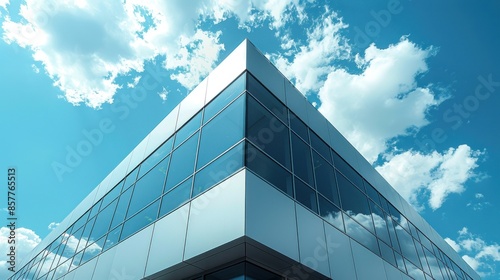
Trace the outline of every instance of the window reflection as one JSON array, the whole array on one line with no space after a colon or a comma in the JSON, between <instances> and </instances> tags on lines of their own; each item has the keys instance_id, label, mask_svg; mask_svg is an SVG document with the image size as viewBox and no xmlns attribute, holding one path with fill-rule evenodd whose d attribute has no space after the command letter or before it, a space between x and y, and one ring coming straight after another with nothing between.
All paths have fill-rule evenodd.
<instances>
[{"instance_id":1,"label":"window reflection","mask_svg":"<svg viewBox=\"0 0 500 280\"><path fill-rule=\"evenodd\" d=\"M236 143L244 137L244 114L245 96L242 96L203 127L201 133L200 145L197 166L197 170Z\"/></svg>"},{"instance_id":2,"label":"window reflection","mask_svg":"<svg viewBox=\"0 0 500 280\"><path fill-rule=\"evenodd\" d=\"M258 81L249 73L248 78L247 90L258 100L274 114L283 122L287 122L287 110L283 104L271 93Z\"/></svg>"},{"instance_id":3,"label":"window reflection","mask_svg":"<svg viewBox=\"0 0 500 280\"><path fill-rule=\"evenodd\" d=\"M160 208L160 217L170 212L188 200L189 200L191 193L192 177L191 177L179 185L163 196Z\"/></svg>"},{"instance_id":4,"label":"window reflection","mask_svg":"<svg viewBox=\"0 0 500 280\"><path fill-rule=\"evenodd\" d=\"M333 152L334 166L355 185L360 188L363 188L363 182L362 178L345 160L340 157L337 153Z\"/></svg>"},{"instance_id":5,"label":"window reflection","mask_svg":"<svg viewBox=\"0 0 500 280\"><path fill-rule=\"evenodd\" d=\"M318 135L311 131L310 135L311 139L311 145L313 149L314 149L322 156L331 164L332 164L330 149L329 147Z\"/></svg>"},{"instance_id":6,"label":"window reflection","mask_svg":"<svg viewBox=\"0 0 500 280\"><path fill-rule=\"evenodd\" d=\"M203 123L205 123L213 117L218 112L224 107L228 104L237 96L245 90L246 80L246 72L234 81L215 98L206 106L204 114Z\"/></svg>"},{"instance_id":7,"label":"window reflection","mask_svg":"<svg viewBox=\"0 0 500 280\"><path fill-rule=\"evenodd\" d=\"M299 179L295 176L295 196L298 202L310 209L314 212L318 213L318 208L316 198L316 192L310 187L304 183Z\"/></svg>"},{"instance_id":8,"label":"window reflection","mask_svg":"<svg viewBox=\"0 0 500 280\"><path fill-rule=\"evenodd\" d=\"M248 100L246 120L246 137L255 145L275 159L288 169L290 169L290 155L289 132L288 127L258 103L253 97L249 96Z\"/></svg>"},{"instance_id":9,"label":"window reflection","mask_svg":"<svg viewBox=\"0 0 500 280\"><path fill-rule=\"evenodd\" d=\"M293 172L304 181L311 186L314 186L313 170L312 167L311 151L308 145L301 140L301 139L294 134L292 134L292 148L293 168Z\"/></svg>"},{"instance_id":10,"label":"window reflection","mask_svg":"<svg viewBox=\"0 0 500 280\"><path fill-rule=\"evenodd\" d=\"M199 133L195 133L194 135L185 142L178 148L172 153L171 159L170 168L168 172L166 184L165 191L167 191L192 174L193 174L194 170L196 153L197 150L198 138Z\"/></svg>"},{"instance_id":11,"label":"window reflection","mask_svg":"<svg viewBox=\"0 0 500 280\"><path fill-rule=\"evenodd\" d=\"M319 192L331 201L340 207L340 202L334 168L324 159L315 152L313 150L314 170L316 183L316 187Z\"/></svg>"},{"instance_id":12,"label":"window reflection","mask_svg":"<svg viewBox=\"0 0 500 280\"><path fill-rule=\"evenodd\" d=\"M346 232L349 236L358 242L366 247L375 254L380 255L377 238L357 222L352 219L348 216L344 214L344 220L345 224Z\"/></svg>"},{"instance_id":13,"label":"window reflection","mask_svg":"<svg viewBox=\"0 0 500 280\"><path fill-rule=\"evenodd\" d=\"M247 142L246 147L246 152L245 165L251 170L268 182L273 185L287 194L291 197L293 197L292 180L292 175L285 169L279 165L256 148L251 144Z\"/></svg>"},{"instance_id":14,"label":"window reflection","mask_svg":"<svg viewBox=\"0 0 500 280\"><path fill-rule=\"evenodd\" d=\"M120 237L120 241L125 239L136 232L150 224L157 218L159 203L159 199L144 209L124 223L122 232Z\"/></svg>"},{"instance_id":15,"label":"window reflection","mask_svg":"<svg viewBox=\"0 0 500 280\"><path fill-rule=\"evenodd\" d=\"M339 208L329 201L320 195L318 195L319 209L321 217L342 231L345 232L342 214Z\"/></svg>"}]
</instances>

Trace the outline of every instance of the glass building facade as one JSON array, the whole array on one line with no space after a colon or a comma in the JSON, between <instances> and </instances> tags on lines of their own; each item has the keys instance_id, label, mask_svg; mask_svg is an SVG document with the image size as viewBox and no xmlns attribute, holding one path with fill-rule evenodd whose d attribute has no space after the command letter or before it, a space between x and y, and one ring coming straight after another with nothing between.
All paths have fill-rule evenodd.
<instances>
[{"instance_id":1,"label":"glass building facade","mask_svg":"<svg viewBox=\"0 0 500 280\"><path fill-rule=\"evenodd\" d=\"M364 279L419 279L468 280L480 278L444 241L380 176L360 155L249 42L245 41L177 107L138 146L65 220L59 227L38 246L11 279Z\"/></svg>"}]
</instances>

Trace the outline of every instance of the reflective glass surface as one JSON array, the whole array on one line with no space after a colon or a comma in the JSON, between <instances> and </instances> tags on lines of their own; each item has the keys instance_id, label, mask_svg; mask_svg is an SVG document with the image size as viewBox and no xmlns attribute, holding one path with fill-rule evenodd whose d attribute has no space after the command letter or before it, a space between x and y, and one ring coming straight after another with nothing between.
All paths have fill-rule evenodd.
<instances>
[{"instance_id":1,"label":"reflective glass surface","mask_svg":"<svg viewBox=\"0 0 500 280\"><path fill-rule=\"evenodd\" d=\"M255 145L275 159L287 168L290 169L289 129L283 123L262 106L253 98L249 96L248 98L246 128L246 137Z\"/></svg>"},{"instance_id":2,"label":"reflective glass surface","mask_svg":"<svg viewBox=\"0 0 500 280\"><path fill-rule=\"evenodd\" d=\"M165 191L169 190L194 172L194 166L196 155L198 141L198 137L199 133L196 133L172 153L170 167L171 172L168 173L166 184Z\"/></svg>"},{"instance_id":3,"label":"reflective glass surface","mask_svg":"<svg viewBox=\"0 0 500 280\"><path fill-rule=\"evenodd\" d=\"M123 193L122 194L119 199L117 207L111 224L110 228L113 228L122 222L125 218L130 200L130 199L132 192L132 188L129 188L128 190Z\"/></svg>"},{"instance_id":4,"label":"reflective glass surface","mask_svg":"<svg viewBox=\"0 0 500 280\"><path fill-rule=\"evenodd\" d=\"M157 218L158 212L159 203L159 199L135 215L125 222L123 226L123 230L120 237L120 240L124 240L129 236L150 224Z\"/></svg>"},{"instance_id":5,"label":"reflective glass surface","mask_svg":"<svg viewBox=\"0 0 500 280\"><path fill-rule=\"evenodd\" d=\"M340 202L335 174L334 168L324 159L315 152L313 151L314 170L317 190L323 195L338 206L340 206Z\"/></svg>"},{"instance_id":6,"label":"reflective glass surface","mask_svg":"<svg viewBox=\"0 0 500 280\"><path fill-rule=\"evenodd\" d=\"M299 179L295 177L295 196L297 200L298 201L303 205L315 212L318 213L318 208L316 198L316 193L312 188L308 186Z\"/></svg>"},{"instance_id":7,"label":"reflective glass surface","mask_svg":"<svg viewBox=\"0 0 500 280\"><path fill-rule=\"evenodd\" d=\"M329 201L322 196L320 195L318 196L319 208L321 217L342 231L345 231L344 226L342 215L342 213L339 208Z\"/></svg>"},{"instance_id":8,"label":"reflective glass surface","mask_svg":"<svg viewBox=\"0 0 500 280\"><path fill-rule=\"evenodd\" d=\"M245 90L246 80L246 72L234 81L215 98L206 106L204 114L203 122L205 123L209 120L218 112L224 107L228 104L237 96Z\"/></svg>"},{"instance_id":9,"label":"reflective glass surface","mask_svg":"<svg viewBox=\"0 0 500 280\"><path fill-rule=\"evenodd\" d=\"M241 97L225 109L202 128L201 135L199 153L197 161L197 168L200 168L229 148L244 137L244 128L245 96L241 96Z\"/></svg>"},{"instance_id":10,"label":"reflective glass surface","mask_svg":"<svg viewBox=\"0 0 500 280\"><path fill-rule=\"evenodd\" d=\"M368 229L374 233L374 228L368 203L366 196L340 173L337 173L337 177L338 185L340 192L342 208L344 211Z\"/></svg>"},{"instance_id":11,"label":"reflective glass surface","mask_svg":"<svg viewBox=\"0 0 500 280\"><path fill-rule=\"evenodd\" d=\"M282 167L268 157L252 145L249 142L246 146L246 153L245 165L251 170L268 182L284 192L293 198L292 179L292 175Z\"/></svg>"},{"instance_id":12,"label":"reflective glass surface","mask_svg":"<svg viewBox=\"0 0 500 280\"><path fill-rule=\"evenodd\" d=\"M200 127L201 123L201 117L202 113L201 111L197 114L191 119L177 132L175 137L174 148L178 147L185 140Z\"/></svg>"},{"instance_id":13,"label":"reflective glass surface","mask_svg":"<svg viewBox=\"0 0 500 280\"><path fill-rule=\"evenodd\" d=\"M188 200L189 200L191 193L192 181L192 177L191 177L164 195L161 202L160 211L159 217L167 214L181 205Z\"/></svg>"},{"instance_id":14,"label":"reflective glass surface","mask_svg":"<svg viewBox=\"0 0 500 280\"><path fill-rule=\"evenodd\" d=\"M337 153L333 152L334 166L345 176L353 183L357 186L362 189L363 187L363 182L362 178L345 160L340 157Z\"/></svg>"},{"instance_id":15,"label":"reflective glass surface","mask_svg":"<svg viewBox=\"0 0 500 280\"><path fill-rule=\"evenodd\" d=\"M285 106L272 94L259 82L249 73L248 78L247 90L268 109L275 115L283 122L287 123L287 110Z\"/></svg>"},{"instance_id":16,"label":"reflective glass surface","mask_svg":"<svg viewBox=\"0 0 500 280\"><path fill-rule=\"evenodd\" d=\"M294 134L292 134L292 148L293 168L293 172L299 177L311 186L314 186L313 168L312 167L311 151L308 145L305 143L298 137Z\"/></svg>"},{"instance_id":17,"label":"reflective glass surface","mask_svg":"<svg viewBox=\"0 0 500 280\"><path fill-rule=\"evenodd\" d=\"M332 162L331 154L329 146L322 140L321 141L320 137L313 132L310 133L311 145L313 149L314 149L322 156L331 164Z\"/></svg>"},{"instance_id":18,"label":"reflective glass surface","mask_svg":"<svg viewBox=\"0 0 500 280\"><path fill-rule=\"evenodd\" d=\"M226 178L242 167L243 167L244 145L244 141L221 156L201 170L195 175L195 178L192 197L196 196L207 189Z\"/></svg>"},{"instance_id":19,"label":"reflective glass surface","mask_svg":"<svg viewBox=\"0 0 500 280\"><path fill-rule=\"evenodd\" d=\"M293 113L291 111L289 112L290 116L290 125L291 129L305 141L307 142L309 141L308 130L307 126Z\"/></svg>"},{"instance_id":20,"label":"reflective glass surface","mask_svg":"<svg viewBox=\"0 0 500 280\"><path fill-rule=\"evenodd\" d=\"M145 174L161 160L169 153L171 152L172 148L172 142L173 137L170 138L170 139L163 144L154 152L141 164L138 176L139 178L143 176Z\"/></svg>"}]
</instances>

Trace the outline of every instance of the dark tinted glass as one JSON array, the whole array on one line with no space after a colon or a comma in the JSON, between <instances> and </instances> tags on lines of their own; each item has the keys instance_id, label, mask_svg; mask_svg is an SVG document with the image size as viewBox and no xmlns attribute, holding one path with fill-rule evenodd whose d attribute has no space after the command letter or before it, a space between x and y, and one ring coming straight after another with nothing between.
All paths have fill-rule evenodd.
<instances>
[{"instance_id":1,"label":"dark tinted glass","mask_svg":"<svg viewBox=\"0 0 500 280\"><path fill-rule=\"evenodd\" d=\"M165 191L167 191L189 176L194 173L194 168L198 138L199 133L197 133L190 138L182 145L176 150L172 153L170 167L167 178Z\"/></svg>"},{"instance_id":2,"label":"dark tinted glass","mask_svg":"<svg viewBox=\"0 0 500 280\"><path fill-rule=\"evenodd\" d=\"M300 136L303 140L307 142L309 141L308 130L307 126L294 114L290 111L290 125L292 130Z\"/></svg>"},{"instance_id":3,"label":"dark tinted glass","mask_svg":"<svg viewBox=\"0 0 500 280\"><path fill-rule=\"evenodd\" d=\"M175 137L174 148L178 147L181 143L185 140L200 127L201 123L201 110L198 114L191 119L179 130L177 132Z\"/></svg>"},{"instance_id":4,"label":"dark tinted glass","mask_svg":"<svg viewBox=\"0 0 500 280\"><path fill-rule=\"evenodd\" d=\"M259 82L251 75L249 73L248 78L247 90L258 100L282 121L284 122L288 121L286 116L287 110L283 104L271 93Z\"/></svg>"},{"instance_id":5,"label":"dark tinted glass","mask_svg":"<svg viewBox=\"0 0 500 280\"><path fill-rule=\"evenodd\" d=\"M339 208L326 199L320 195L318 197L320 211L320 215L327 221L338 228L339 229L343 231L345 231L343 222L342 213Z\"/></svg>"},{"instance_id":6,"label":"dark tinted glass","mask_svg":"<svg viewBox=\"0 0 500 280\"><path fill-rule=\"evenodd\" d=\"M312 165L311 155L311 151L308 145L301 140L294 134L292 134L292 146L293 156L292 154L293 162L293 172L307 183L312 186L314 186L313 170Z\"/></svg>"},{"instance_id":7,"label":"dark tinted glass","mask_svg":"<svg viewBox=\"0 0 500 280\"><path fill-rule=\"evenodd\" d=\"M157 165L150 171L138 181L136 183L133 192L128 212L127 213L127 218L131 216L148 204L157 198L161 196L163 190L168 162L168 158L166 158Z\"/></svg>"},{"instance_id":8,"label":"dark tinted glass","mask_svg":"<svg viewBox=\"0 0 500 280\"><path fill-rule=\"evenodd\" d=\"M245 96L242 96L223 111L203 127L201 133L200 145L197 166L198 170L200 168L233 145L244 137L244 128Z\"/></svg>"},{"instance_id":9,"label":"dark tinted glass","mask_svg":"<svg viewBox=\"0 0 500 280\"><path fill-rule=\"evenodd\" d=\"M251 144L247 142L245 164L248 168L279 189L286 193L293 198L292 182L291 174L268 157L257 149Z\"/></svg>"},{"instance_id":10,"label":"dark tinted glass","mask_svg":"<svg viewBox=\"0 0 500 280\"><path fill-rule=\"evenodd\" d=\"M124 240L129 236L150 224L157 218L159 203L159 199L141 211L124 223L122 233L119 240Z\"/></svg>"},{"instance_id":11,"label":"dark tinted glass","mask_svg":"<svg viewBox=\"0 0 500 280\"><path fill-rule=\"evenodd\" d=\"M376 191L374 187L365 180L363 180L365 187L366 193L370 199L371 198L377 205L380 205L379 195L377 191Z\"/></svg>"},{"instance_id":12,"label":"dark tinted glass","mask_svg":"<svg viewBox=\"0 0 500 280\"><path fill-rule=\"evenodd\" d=\"M246 73L244 73L219 94L219 95L208 104L205 109L203 121L205 123L224 107L228 104L237 96L245 90L246 78Z\"/></svg>"},{"instance_id":13,"label":"dark tinted glass","mask_svg":"<svg viewBox=\"0 0 500 280\"><path fill-rule=\"evenodd\" d=\"M254 144L290 170L290 154L288 128L278 119L270 113L256 101L253 97L248 97L246 129L246 137Z\"/></svg>"},{"instance_id":14,"label":"dark tinted glass","mask_svg":"<svg viewBox=\"0 0 500 280\"><path fill-rule=\"evenodd\" d=\"M332 163L331 154L329 146L317 135L313 132L311 130L310 134L311 140L311 146L322 156L330 163Z\"/></svg>"},{"instance_id":15,"label":"dark tinted glass","mask_svg":"<svg viewBox=\"0 0 500 280\"><path fill-rule=\"evenodd\" d=\"M243 167L244 145L244 141L214 161L198 172L195 176L193 191L193 197L197 195L226 178L242 167Z\"/></svg>"},{"instance_id":16,"label":"dark tinted glass","mask_svg":"<svg viewBox=\"0 0 500 280\"><path fill-rule=\"evenodd\" d=\"M191 193L192 177L179 185L163 196L160 208L160 217L170 212L188 200L189 200Z\"/></svg>"},{"instance_id":17,"label":"dark tinted glass","mask_svg":"<svg viewBox=\"0 0 500 280\"><path fill-rule=\"evenodd\" d=\"M399 228L399 230L396 230L398 238L400 242L400 244L403 256L408 259L413 263L416 264L421 267L419 260L413 241L413 239L406 231Z\"/></svg>"},{"instance_id":18,"label":"dark tinted glass","mask_svg":"<svg viewBox=\"0 0 500 280\"><path fill-rule=\"evenodd\" d=\"M371 213L369 208L367 199L365 195L349 181L341 174L337 172L337 176L338 186L339 187L342 206L342 209L350 215L354 216L357 214L369 214Z\"/></svg>"},{"instance_id":19,"label":"dark tinted glass","mask_svg":"<svg viewBox=\"0 0 500 280\"><path fill-rule=\"evenodd\" d=\"M316 192L311 188L305 184L300 180L296 178L295 179L295 194L296 200L308 208L317 213L318 213L318 208L316 198Z\"/></svg>"},{"instance_id":20,"label":"dark tinted glass","mask_svg":"<svg viewBox=\"0 0 500 280\"><path fill-rule=\"evenodd\" d=\"M340 207L340 202L338 192L337 183L335 177L335 172L333 167L329 164L320 156L315 152L313 152L314 168L315 174L316 186L317 190L327 198L333 202Z\"/></svg>"},{"instance_id":21,"label":"dark tinted glass","mask_svg":"<svg viewBox=\"0 0 500 280\"><path fill-rule=\"evenodd\" d=\"M361 189L363 189L363 181L361 176L346 162L337 154L333 151L334 165L335 167L353 183Z\"/></svg>"},{"instance_id":22,"label":"dark tinted glass","mask_svg":"<svg viewBox=\"0 0 500 280\"><path fill-rule=\"evenodd\" d=\"M401 253L401 249L399 245L399 242L397 238L396 232L394 227L393 220L389 217L387 217L386 220L387 225L389 232L389 234L391 238L391 242L393 249L399 253Z\"/></svg>"}]
</instances>

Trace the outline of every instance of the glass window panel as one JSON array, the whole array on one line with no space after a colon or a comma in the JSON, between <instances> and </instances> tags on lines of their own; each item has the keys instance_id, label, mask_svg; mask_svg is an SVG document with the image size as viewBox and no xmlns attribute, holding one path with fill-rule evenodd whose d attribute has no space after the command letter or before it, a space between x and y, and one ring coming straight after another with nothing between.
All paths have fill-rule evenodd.
<instances>
[{"instance_id":1,"label":"glass window panel","mask_svg":"<svg viewBox=\"0 0 500 280\"><path fill-rule=\"evenodd\" d=\"M355 219L368 229L374 233L374 228L372 220L371 213L369 206L368 201L365 195L349 181L341 174L337 172L337 177L338 185L340 193L342 208L345 212Z\"/></svg>"},{"instance_id":2,"label":"glass window panel","mask_svg":"<svg viewBox=\"0 0 500 280\"><path fill-rule=\"evenodd\" d=\"M395 259L394 255L394 251L387 245L383 242L379 242L379 246L381 251L381 256L382 258L396 267L397 267L396 259Z\"/></svg>"},{"instance_id":3,"label":"glass window panel","mask_svg":"<svg viewBox=\"0 0 500 280\"><path fill-rule=\"evenodd\" d=\"M340 202L334 168L315 152L313 150L314 168L316 182L316 186L317 190L327 198L333 202L340 207Z\"/></svg>"},{"instance_id":4,"label":"glass window panel","mask_svg":"<svg viewBox=\"0 0 500 280\"><path fill-rule=\"evenodd\" d=\"M286 123L287 115L286 117L287 110L285 106L269 91L258 81L251 75L249 73L248 77L248 81L247 90L258 100L282 121Z\"/></svg>"},{"instance_id":5,"label":"glass window panel","mask_svg":"<svg viewBox=\"0 0 500 280\"><path fill-rule=\"evenodd\" d=\"M103 250L104 251L108 249L117 244L122 230L123 225L121 225L109 232L104 243Z\"/></svg>"},{"instance_id":6,"label":"glass window panel","mask_svg":"<svg viewBox=\"0 0 500 280\"><path fill-rule=\"evenodd\" d=\"M392 220L390 216L387 216L386 219L387 224L389 232L389 234L391 238L391 243L394 249L399 253L401 253L401 249L399 243L396 233L393 220Z\"/></svg>"},{"instance_id":7,"label":"glass window panel","mask_svg":"<svg viewBox=\"0 0 500 280\"><path fill-rule=\"evenodd\" d=\"M304 140L304 141L309 142L308 129L306 125L294 114L291 111L289 112L290 116L290 126L293 131Z\"/></svg>"},{"instance_id":8,"label":"glass window panel","mask_svg":"<svg viewBox=\"0 0 500 280\"><path fill-rule=\"evenodd\" d=\"M171 158L170 168L168 172L165 191L169 190L189 176L193 174L194 170L195 161L198 141L198 137L199 133L196 133L173 152Z\"/></svg>"},{"instance_id":9,"label":"glass window panel","mask_svg":"<svg viewBox=\"0 0 500 280\"><path fill-rule=\"evenodd\" d=\"M285 124L283 123L263 107L252 97L248 97L246 128L246 137L255 145L275 159L287 168L290 169L290 156L289 131Z\"/></svg>"},{"instance_id":10,"label":"glass window panel","mask_svg":"<svg viewBox=\"0 0 500 280\"><path fill-rule=\"evenodd\" d=\"M245 90L246 80L246 72L234 81L215 98L206 106L204 114L203 122L205 123L224 107L228 104L237 96Z\"/></svg>"},{"instance_id":11,"label":"glass window panel","mask_svg":"<svg viewBox=\"0 0 500 280\"><path fill-rule=\"evenodd\" d=\"M120 241L125 239L131 235L155 221L157 217L158 213L159 201L159 199L144 209L124 223L122 233L120 237Z\"/></svg>"},{"instance_id":12,"label":"glass window panel","mask_svg":"<svg viewBox=\"0 0 500 280\"><path fill-rule=\"evenodd\" d=\"M318 208L316 198L316 192L311 188L304 183L299 179L295 177L295 194L296 200L302 204L316 213L318 213Z\"/></svg>"},{"instance_id":13,"label":"glass window panel","mask_svg":"<svg viewBox=\"0 0 500 280\"><path fill-rule=\"evenodd\" d=\"M178 147L180 144L196 131L200 127L201 123L201 115L201 111L191 119L181 128L176 132L175 140L174 144L174 148Z\"/></svg>"},{"instance_id":14,"label":"glass window panel","mask_svg":"<svg viewBox=\"0 0 500 280\"><path fill-rule=\"evenodd\" d=\"M134 181L136 181L139 168L135 168L126 178L124 183L123 190L126 190L136 182Z\"/></svg>"},{"instance_id":15,"label":"glass window panel","mask_svg":"<svg viewBox=\"0 0 500 280\"><path fill-rule=\"evenodd\" d=\"M132 191L133 188L129 188L129 189L120 195L118 203L111 225L110 228L113 228L120 223L123 222L128 208Z\"/></svg>"},{"instance_id":16,"label":"glass window panel","mask_svg":"<svg viewBox=\"0 0 500 280\"><path fill-rule=\"evenodd\" d=\"M106 233L108 232L115 210L117 203L118 205L118 200L114 200L114 202L112 203L104 209L97 215L95 224L91 234L90 239L92 241L94 241L98 239Z\"/></svg>"},{"instance_id":17,"label":"glass window panel","mask_svg":"<svg viewBox=\"0 0 500 280\"><path fill-rule=\"evenodd\" d=\"M91 259L95 257L101 252L104 245L105 240L106 240L104 236L98 240L94 243L90 245L86 248L82 257L82 263L84 263Z\"/></svg>"},{"instance_id":18,"label":"glass window panel","mask_svg":"<svg viewBox=\"0 0 500 280\"><path fill-rule=\"evenodd\" d=\"M400 223L401 219L401 214L392 204L388 203L389 210L392 217L396 222Z\"/></svg>"},{"instance_id":19,"label":"glass window panel","mask_svg":"<svg viewBox=\"0 0 500 280\"><path fill-rule=\"evenodd\" d=\"M75 255L71 262L71 265L70 270L71 270L80 265L81 264L81 260L83 255L83 251L81 251L76 255Z\"/></svg>"},{"instance_id":20,"label":"glass window panel","mask_svg":"<svg viewBox=\"0 0 500 280\"><path fill-rule=\"evenodd\" d=\"M239 280L245 280L245 263L240 263L220 270L206 275L205 278L207 280L218 280L222 279Z\"/></svg>"},{"instance_id":21,"label":"glass window panel","mask_svg":"<svg viewBox=\"0 0 500 280\"><path fill-rule=\"evenodd\" d=\"M89 215L89 218L91 218L95 216L98 212L100 208L102 201L102 199L97 202L97 203L92 206L91 211Z\"/></svg>"},{"instance_id":22,"label":"glass window panel","mask_svg":"<svg viewBox=\"0 0 500 280\"><path fill-rule=\"evenodd\" d=\"M242 96L203 127L201 133L200 145L197 166L198 169L225 151L244 137L244 116L245 110L244 106L245 102L245 96Z\"/></svg>"},{"instance_id":23,"label":"glass window panel","mask_svg":"<svg viewBox=\"0 0 500 280\"><path fill-rule=\"evenodd\" d=\"M370 206L372 210L372 216L374 224L375 230L376 235L381 239L388 244L391 244L390 238L386 222L385 214L380 207L379 207L372 202L370 200Z\"/></svg>"},{"instance_id":24,"label":"glass window panel","mask_svg":"<svg viewBox=\"0 0 500 280\"><path fill-rule=\"evenodd\" d=\"M374 253L380 256L380 250L379 252L378 242L377 238L362 226L354 220L348 216L344 214L344 219L346 231L347 235L354 239Z\"/></svg>"},{"instance_id":25,"label":"glass window panel","mask_svg":"<svg viewBox=\"0 0 500 280\"><path fill-rule=\"evenodd\" d=\"M318 198L320 213L321 217L342 231L345 231L343 221L342 214L339 208L329 201L320 195L319 194Z\"/></svg>"},{"instance_id":26,"label":"glass window panel","mask_svg":"<svg viewBox=\"0 0 500 280\"><path fill-rule=\"evenodd\" d=\"M420 262L424 271L429 274L431 273L429 268L428 265L424 252L423 253L423 248L421 244L416 242L415 241L415 245L419 256Z\"/></svg>"},{"instance_id":27,"label":"glass window panel","mask_svg":"<svg viewBox=\"0 0 500 280\"><path fill-rule=\"evenodd\" d=\"M314 186L313 170L312 165L311 155L311 151L308 145L301 140L293 133L291 139L292 137L293 165L293 170L294 174L301 178L307 183L312 186Z\"/></svg>"},{"instance_id":28,"label":"glass window panel","mask_svg":"<svg viewBox=\"0 0 500 280\"><path fill-rule=\"evenodd\" d=\"M320 137L313 132L311 131L310 135L311 139L311 145L313 149L314 149L321 155L331 164L332 164L332 162L330 148Z\"/></svg>"},{"instance_id":29,"label":"glass window panel","mask_svg":"<svg viewBox=\"0 0 500 280\"><path fill-rule=\"evenodd\" d=\"M127 218L131 216L148 204L157 198L160 197L163 192L163 188L168 164L168 157L167 157L157 165L149 172L138 181L136 182L131 199L129 208L127 214Z\"/></svg>"},{"instance_id":30,"label":"glass window panel","mask_svg":"<svg viewBox=\"0 0 500 280\"><path fill-rule=\"evenodd\" d=\"M75 232L81 228L87 221L90 211L88 211L78 219L74 224L72 228L72 231L67 231L70 232Z\"/></svg>"},{"instance_id":31,"label":"glass window panel","mask_svg":"<svg viewBox=\"0 0 500 280\"><path fill-rule=\"evenodd\" d=\"M405 263L408 271L408 275L412 277L413 279L418 280L425 280L425 277L422 270L421 270L413 264L407 260L405 258Z\"/></svg>"},{"instance_id":32,"label":"glass window panel","mask_svg":"<svg viewBox=\"0 0 500 280\"><path fill-rule=\"evenodd\" d=\"M268 157L261 152L251 144L247 142L246 147L246 153L245 165L251 170L268 182L289 195L291 197L293 197L292 180L291 174Z\"/></svg>"},{"instance_id":33,"label":"glass window panel","mask_svg":"<svg viewBox=\"0 0 500 280\"><path fill-rule=\"evenodd\" d=\"M410 229L410 232L413 237L418 240L420 240L418 235L416 227L410 222L408 220L408 225Z\"/></svg>"},{"instance_id":34,"label":"glass window panel","mask_svg":"<svg viewBox=\"0 0 500 280\"><path fill-rule=\"evenodd\" d=\"M110 204L110 202L117 198L119 195L121 191L121 187L123 186L124 180L123 180L119 183L110 191L104 196L103 201L102 207L105 207Z\"/></svg>"},{"instance_id":35,"label":"glass window panel","mask_svg":"<svg viewBox=\"0 0 500 280\"><path fill-rule=\"evenodd\" d=\"M368 197L378 205L380 205L379 194L375 188L369 183L365 180L363 180L365 188L366 193Z\"/></svg>"},{"instance_id":36,"label":"glass window panel","mask_svg":"<svg viewBox=\"0 0 500 280\"><path fill-rule=\"evenodd\" d=\"M95 217L90 220L87 223L80 239L80 240L77 251L78 252L86 247L88 241L95 221Z\"/></svg>"},{"instance_id":37,"label":"glass window panel","mask_svg":"<svg viewBox=\"0 0 500 280\"><path fill-rule=\"evenodd\" d=\"M362 178L345 160L340 157L337 153L333 152L333 156L334 162L335 167L353 183L361 189L363 189L363 182Z\"/></svg>"},{"instance_id":38,"label":"glass window panel","mask_svg":"<svg viewBox=\"0 0 500 280\"><path fill-rule=\"evenodd\" d=\"M401 248L403 256L408 259L413 263L419 266L420 266L419 259L413 242L413 238L404 230L400 227L396 227L396 231Z\"/></svg>"},{"instance_id":39,"label":"glass window panel","mask_svg":"<svg viewBox=\"0 0 500 280\"><path fill-rule=\"evenodd\" d=\"M140 166L138 177L139 178L143 176L145 174L152 168L161 160L164 159L167 154L171 152L172 146L172 141L173 137L166 141L163 145L162 145L145 160Z\"/></svg>"},{"instance_id":40,"label":"glass window panel","mask_svg":"<svg viewBox=\"0 0 500 280\"><path fill-rule=\"evenodd\" d=\"M243 167L244 146L244 142L242 142L229 151L224 154L211 163L201 170L196 173L194 184L192 197L196 196L202 192L226 178L242 167Z\"/></svg>"},{"instance_id":41,"label":"glass window panel","mask_svg":"<svg viewBox=\"0 0 500 280\"><path fill-rule=\"evenodd\" d=\"M170 212L190 199L192 182L192 177L191 177L179 185L163 196L160 208L160 217Z\"/></svg>"},{"instance_id":42,"label":"glass window panel","mask_svg":"<svg viewBox=\"0 0 500 280\"><path fill-rule=\"evenodd\" d=\"M406 273L406 270L405 263L402 256L399 253L395 252L394 253L396 259L397 265L397 266L399 269L405 273Z\"/></svg>"}]
</instances>

